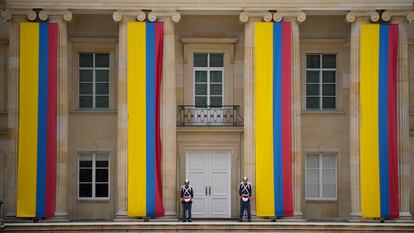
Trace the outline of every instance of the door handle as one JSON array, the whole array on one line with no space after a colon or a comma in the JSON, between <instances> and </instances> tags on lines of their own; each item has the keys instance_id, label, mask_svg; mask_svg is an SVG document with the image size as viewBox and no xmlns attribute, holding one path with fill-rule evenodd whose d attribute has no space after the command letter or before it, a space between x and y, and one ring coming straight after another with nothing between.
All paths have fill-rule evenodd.
<instances>
[{"instance_id":1,"label":"door handle","mask_svg":"<svg viewBox=\"0 0 414 233\"><path fill-rule=\"evenodd\" d=\"M211 195L211 186L209 186L209 195Z\"/></svg>"},{"instance_id":2,"label":"door handle","mask_svg":"<svg viewBox=\"0 0 414 233\"><path fill-rule=\"evenodd\" d=\"M205 194L207 197L208 193L208 188L209 187L205 186Z\"/></svg>"}]
</instances>

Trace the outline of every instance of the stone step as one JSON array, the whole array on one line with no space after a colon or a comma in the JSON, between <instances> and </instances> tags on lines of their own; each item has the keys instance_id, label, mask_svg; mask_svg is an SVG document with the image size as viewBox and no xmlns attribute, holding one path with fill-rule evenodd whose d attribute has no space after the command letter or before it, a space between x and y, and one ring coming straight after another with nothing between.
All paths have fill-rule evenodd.
<instances>
[{"instance_id":1,"label":"stone step","mask_svg":"<svg viewBox=\"0 0 414 233\"><path fill-rule=\"evenodd\" d=\"M190 223L174 222L80 222L58 223L6 223L5 232L72 232L414 232L414 223L365 223L333 222L253 222L249 223L245 222L240 223L232 221L195 221Z\"/></svg>"}]
</instances>

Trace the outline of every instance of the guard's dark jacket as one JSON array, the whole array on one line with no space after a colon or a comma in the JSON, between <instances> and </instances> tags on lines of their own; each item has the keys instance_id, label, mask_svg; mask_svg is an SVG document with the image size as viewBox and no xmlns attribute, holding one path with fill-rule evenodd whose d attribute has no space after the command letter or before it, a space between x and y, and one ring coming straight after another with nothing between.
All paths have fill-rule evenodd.
<instances>
[{"instance_id":1,"label":"guard's dark jacket","mask_svg":"<svg viewBox=\"0 0 414 233\"><path fill-rule=\"evenodd\" d=\"M250 198L252 194L252 187L251 183L247 182L246 186L244 183L245 182L241 182L239 186L239 196L246 195L248 195Z\"/></svg>"},{"instance_id":2,"label":"guard's dark jacket","mask_svg":"<svg viewBox=\"0 0 414 233\"><path fill-rule=\"evenodd\" d=\"M191 196L191 200L193 198L194 194L193 192L193 188L190 185L186 188L184 184L180 189L180 193L182 201L180 202L185 203L183 200L183 199L186 195L186 197ZM192 200L191 201L188 203L192 203Z\"/></svg>"}]
</instances>

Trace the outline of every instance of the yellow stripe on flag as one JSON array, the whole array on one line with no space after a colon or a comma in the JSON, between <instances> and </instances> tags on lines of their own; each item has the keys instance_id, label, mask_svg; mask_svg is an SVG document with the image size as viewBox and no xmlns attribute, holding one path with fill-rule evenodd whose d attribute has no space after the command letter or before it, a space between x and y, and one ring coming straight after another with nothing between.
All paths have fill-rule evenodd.
<instances>
[{"instance_id":1,"label":"yellow stripe on flag","mask_svg":"<svg viewBox=\"0 0 414 233\"><path fill-rule=\"evenodd\" d=\"M128 77L127 86L128 84L128 216L146 216L146 26L145 22L130 22L128 25Z\"/></svg>"},{"instance_id":2,"label":"yellow stripe on flag","mask_svg":"<svg viewBox=\"0 0 414 233\"><path fill-rule=\"evenodd\" d=\"M272 90L273 84L273 23L255 23L255 30L254 44L255 52L255 124L256 146L256 208L258 216L275 216L274 205L274 197L273 142L273 94Z\"/></svg>"},{"instance_id":3,"label":"yellow stripe on flag","mask_svg":"<svg viewBox=\"0 0 414 233\"><path fill-rule=\"evenodd\" d=\"M38 111L38 78L39 56L39 24L25 22L20 24L20 66L19 115L19 133L18 156L18 177L17 210L16 217L34 217L36 214L36 197L37 157Z\"/></svg>"},{"instance_id":4,"label":"yellow stripe on flag","mask_svg":"<svg viewBox=\"0 0 414 233\"><path fill-rule=\"evenodd\" d=\"M365 24L361 25L360 58L360 115L361 119L360 132L360 163L361 197L361 213L363 217L380 217L380 200L379 177L379 172L378 115L378 88L379 50L379 24Z\"/></svg>"}]
</instances>

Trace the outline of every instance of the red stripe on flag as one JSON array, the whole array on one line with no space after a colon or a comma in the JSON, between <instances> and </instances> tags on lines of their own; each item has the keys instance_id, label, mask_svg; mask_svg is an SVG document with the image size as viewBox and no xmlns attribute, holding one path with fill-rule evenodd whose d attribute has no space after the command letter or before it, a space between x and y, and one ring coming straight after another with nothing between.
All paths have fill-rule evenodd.
<instances>
[{"instance_id":1,"label":"red stripe on flag","mask_svg":"<svg viewBox=\"0 0 414 233\"><path fill-rule=\"evenodd\" d=\"M162 149L160 131L160 102L161 94L162 76L163 54L163 41L164 37L163 28L163 22L156 22L155 25L155 88L155 145L155 216L164 216L163 199L162 189L161 174L161 165Z\"/></svg>"},{"instance_id":2,"label":"red stripe on flag","mask_svg":"<svg viewBox=\"0 0 414 233\"><path fill-rule=\"evenodd\" d=\"M293 216L292 191L292 180L291 145L291 23L283 23L282 26L282 159L283 189L284 211L284 216Z\"/></svg>"},{"instance_id":3,"label":"red stripe on flag","mask_svg":"<svg viewBox=\"0 0 414 233\"><path fill-rule=\"evenodd\" d=\"M398 25L394 24L389 24L388 55L388 121L388 161L389 185L390 217L393 218L399 217L398 189L398 159L397 136L397 109L396 105L397 97L396 98L397 90L397 81L398 37Z\"/></svg>"},{"instance_id":4,"label":"red stripe on flag","mask_svg":"<svg viewBox=\"0 0 414 233\"><path fill-rule=\"evenodd\" d=\"M57 101L57 67L58 25L57 23L48 23L48 39L49 43L48 54L48 82L47 105L47 133L46 137L47 141L46 152L46 187L45 208L44 217L51 217L55 215L56 185L56 155L57 151L56 140L57 140L56 133L56 125L57 121L56 117Z\"/></svg>"}]
</instances>

